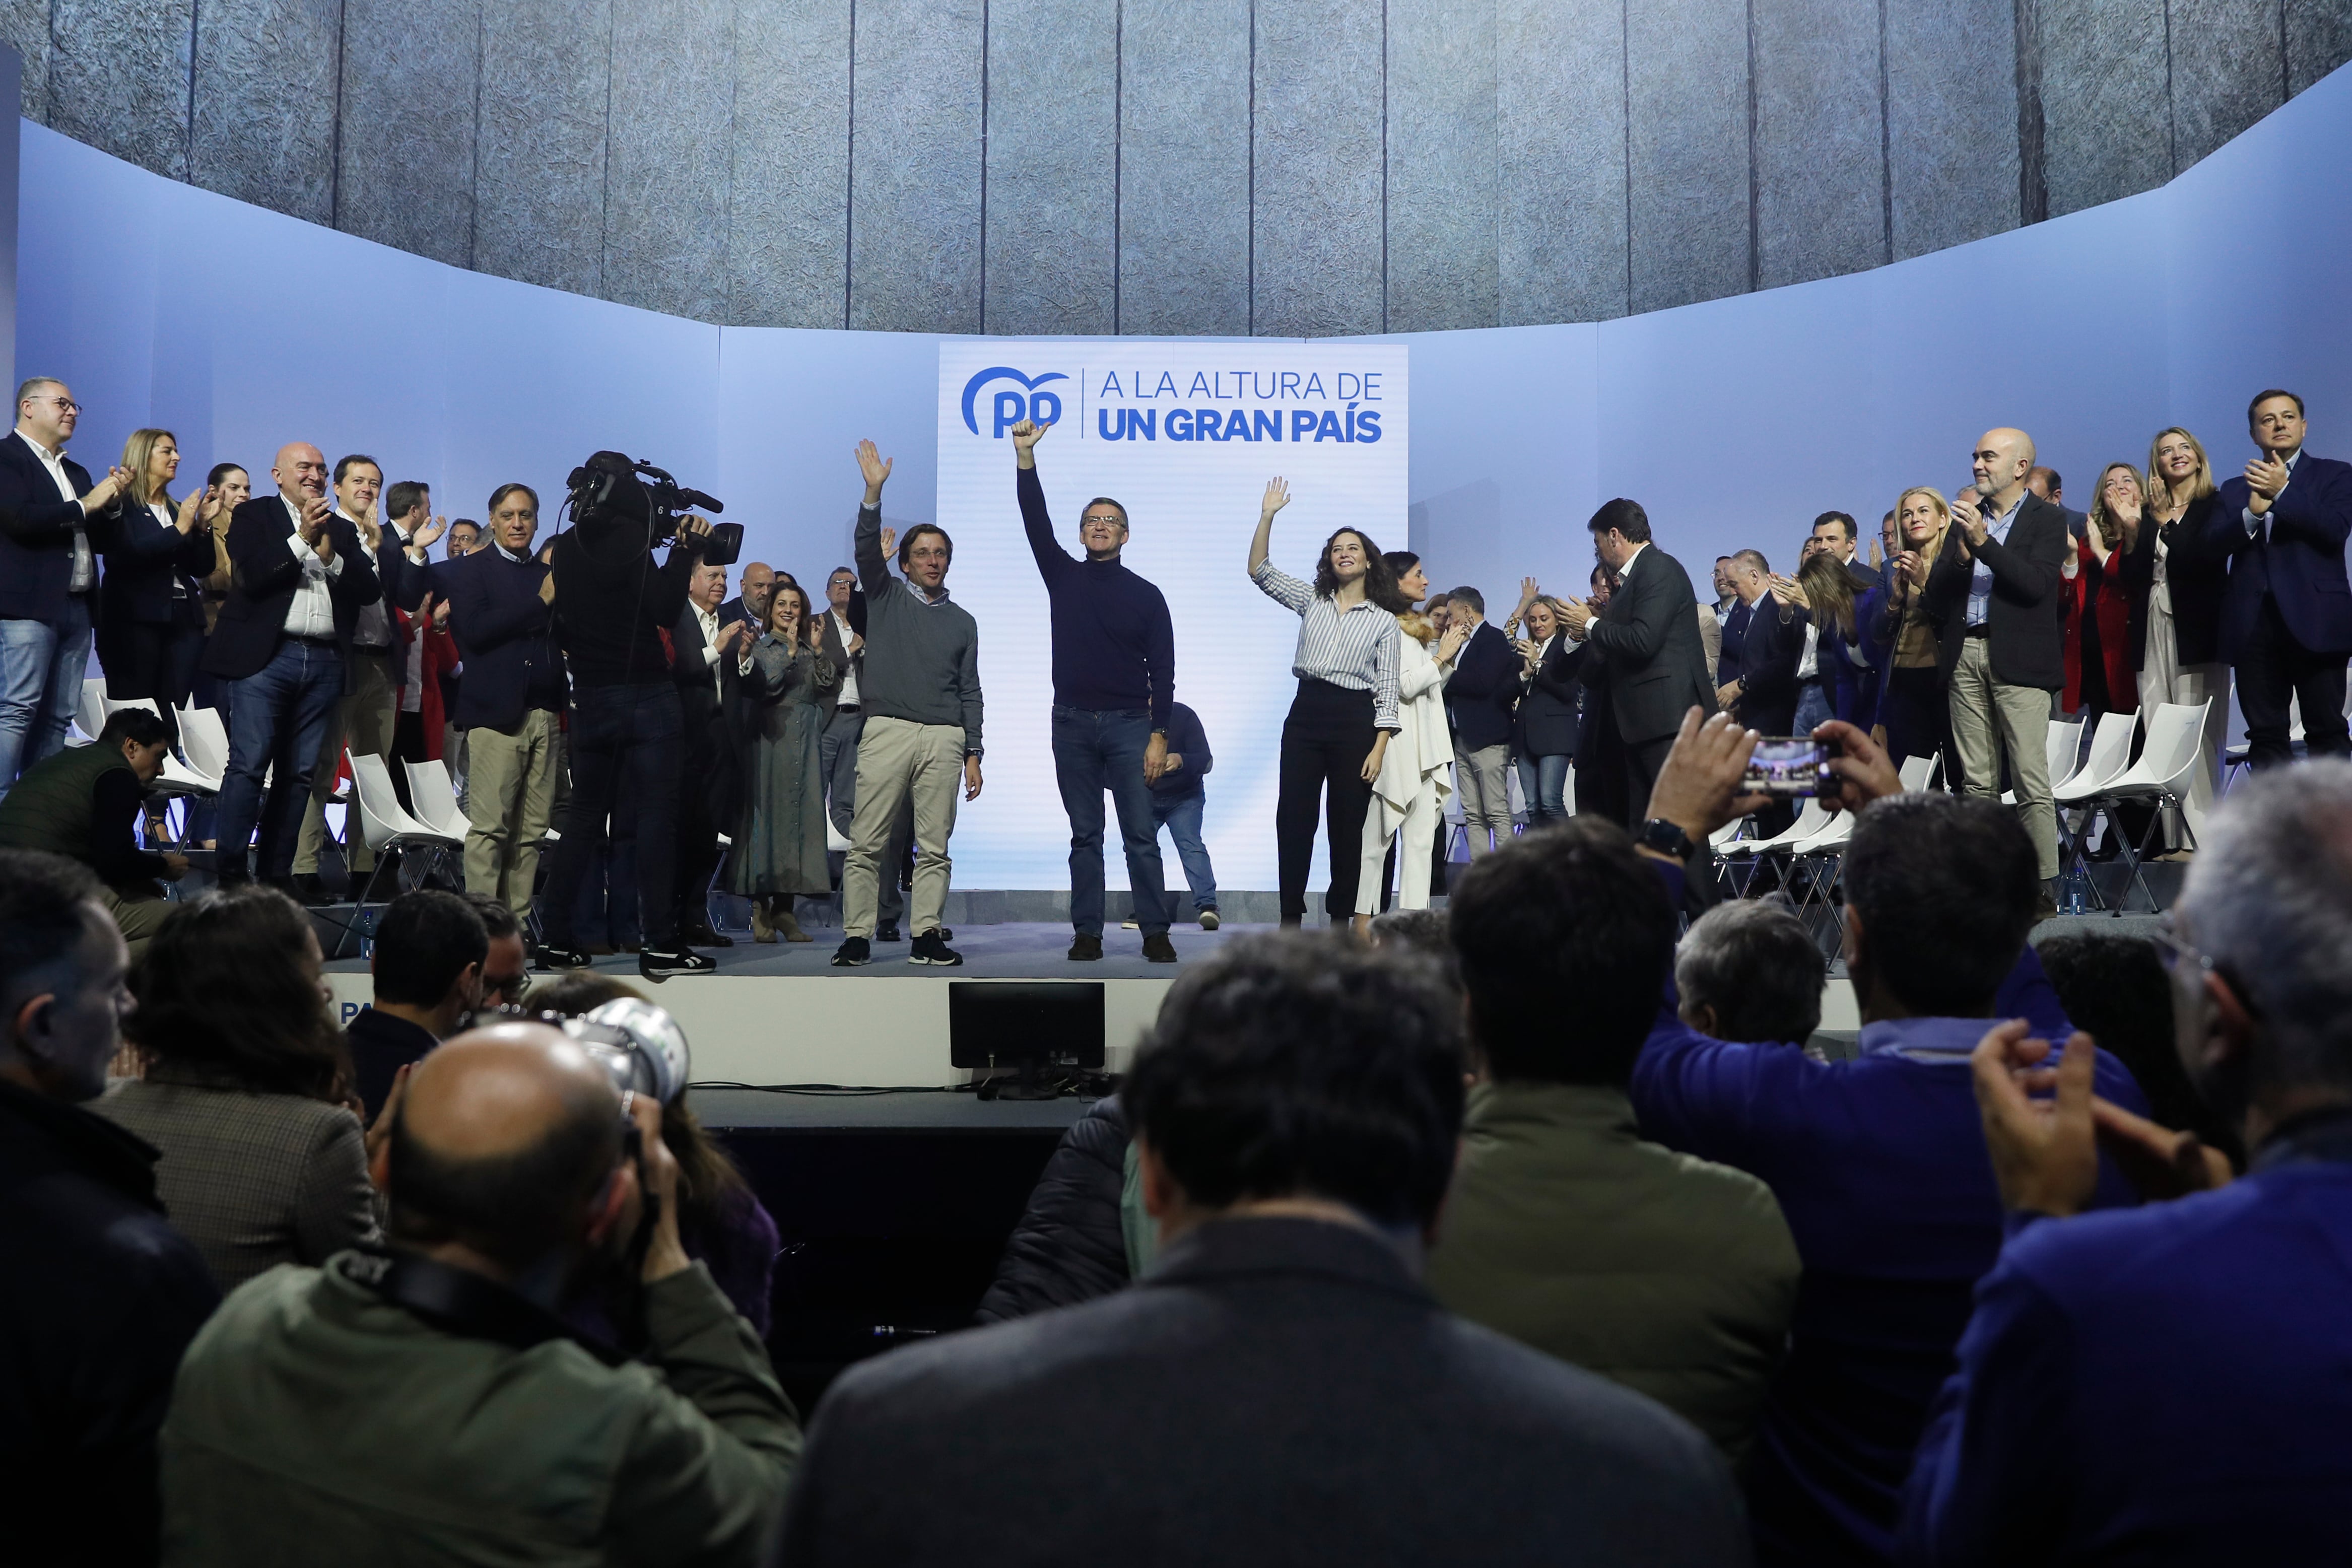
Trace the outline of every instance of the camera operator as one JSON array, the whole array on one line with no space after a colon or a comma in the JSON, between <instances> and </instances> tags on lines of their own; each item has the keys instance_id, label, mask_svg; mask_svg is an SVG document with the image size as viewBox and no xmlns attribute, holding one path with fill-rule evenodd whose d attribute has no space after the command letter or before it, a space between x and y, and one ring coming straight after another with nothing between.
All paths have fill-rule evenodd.
<instances>
[{"instance_id":1,"label":"camera operator","mask_svg":"<svg viewBox=\"0 0 2352 1568\"><path fill-rule=\"evenodd\" d=\"M800 1455L801 1427L757 1337L678 1237L679 1166L664 1143L655 1095L619 1095L606 1069L578 1043L541 1023L506 1023L458 1036L415 1067L372 1169L390 1205L391 1259L344 1251L319 1269L283 1267L248 1283L215 1314L187 1354L163 1437L165 1559L195 1566L265 1562L756 1563ZM624 1270L635 1277L647 1349L642 1365L569 1333L558 1313L564 1302Z\"/></svg>"},{"instance_id":2,"label":"camera operator","mask_svg":"<svg viewBox=\"0 0 2352 1568\"><path fill-rule=\"evenodd\" d=\"M689 516L681 522L664 564L656 570L651 557L658 523L598 514L593 507L553 544L551 571L540 591L555 608L559 643L569 664L572 685L568 741L572 790L539 906L542 931L540 968L584 968L590 960L574 940L574 917L582 882L606 841L608 821L625 776L637 810L636 868L644 932L639 970L649 980L711 970L715 962L680 944L673 894L679 762L684 742L684 717L663 636L684 612L692 573L711 530L708 520Z\"/></svg>"}]
</instances>

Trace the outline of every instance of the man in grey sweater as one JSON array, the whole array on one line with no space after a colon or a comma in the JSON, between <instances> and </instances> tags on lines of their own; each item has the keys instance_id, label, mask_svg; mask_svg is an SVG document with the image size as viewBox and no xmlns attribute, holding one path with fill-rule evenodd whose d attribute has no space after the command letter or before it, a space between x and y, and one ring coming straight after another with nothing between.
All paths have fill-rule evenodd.
<instances>
[{"instance_id":1,"label":"man in grey sweater","mask_svg":"<svg viewBox=\"0 0 2352 1568\"><path fill-rule=\"evenodd\" d=\"M892 465L867 439L856 448L866 490L854 537L856 564L867 598L866 650L859 681L866 718L856 762L854 813L843 880L845 940L831 961L837 967L868 963L885 854L896 818L910 803L918 850L911 899L911 963L954 967L963 962L940 934L951 863L946 848L955 820L959 780L967 801L982 791L982 694L977 670L977 626L970 613L950 601L944 580L953 555L950 537L935 524L917 524L897 546L901 578L888 571L878 504Z\"/></svg>"}]
</instances>

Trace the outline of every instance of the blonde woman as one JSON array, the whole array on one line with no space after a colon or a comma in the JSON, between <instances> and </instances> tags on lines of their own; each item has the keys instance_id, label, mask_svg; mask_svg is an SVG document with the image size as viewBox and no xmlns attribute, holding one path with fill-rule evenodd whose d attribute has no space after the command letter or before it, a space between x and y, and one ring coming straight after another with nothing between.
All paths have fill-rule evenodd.
<instances>
[{"instance_id":1,"label":"blonde woman","mask_svg":"<svg viewBox=\"0 0 2352 1568\"><path fill-rule=\"evenodd\" d=\"M113 526L102 537L105 570L99 595L97 649L110 701L152 699L176 740L176 709L187 702L205 634L200 580L215 566L212 536L199 526L206 496L198 492L177 503L169 493L182 459L175 437L167 430L144 428L133 432L125 444L121 466L136 477L118 504Z\"/></svg>"},{"instance_id":2,"label":"blonde woman","mask_svg":"<svg viewBox=\"0 0 2352 1568\"><path fill-rule=\"evenodd\" d=\"M1398 730L1381 754L1363 825L1361 859L1355 884L1353 929L1364 937L1385 892L1384 862L1392 841L1396 843L1401 882L1397 907L1421 910L1429 904L1433 842L1451 786L1446 773L1454 757L1444 697L1445 674L1470 629L1465 623L1439 632L1426 615L1409 608L1398 613ZM1413 602L1428 597L1429 586L1416 554L1398 550L1383 558L1400 593Z\"/></svg>"},{"instance_id":3,"label":"blonde woman","mask_svg":"<svg viewBox=\"0 0 2352 1568\"><path fill-rule=\"evenodd\" d=\"M2210 549L2208 525L2221 503L2206 451L2192 433L2175 425L2158 434L2151 445L2145 482L2147 519L2154 525L2153 557L2137 679L2143 712L2161 704L2210 704L2200 738L2200 761L2178 821L2168 812L2167 848L2181 849L2179 829L2184 821L2193 845L2218 791L2222 746L2228 720L2230 670L2221 650L2221 617L2228 583L2227 559Z\"/></svg>"},{"instance_id":4,"label":"blonde woman","mask_svg":"<svg viewBox=\"0 0 2352 1568\"><path fill-rule=\"evenodd\" d=\"M1883 654L1877 723L1873 727L1882 736L1891 761L1940 751L1945 760L1947 788L1958 787L1956 754L1949 739L1949 706L1940 666L1937 631L1925 612L1924 589L1933 567L1951 544L1949 504L1934 487L1914 486L1897 497L1894 520L1899 549L1886 566L1881 611L1869 631L1872 653Z\"/></svg>"}]
</instances>

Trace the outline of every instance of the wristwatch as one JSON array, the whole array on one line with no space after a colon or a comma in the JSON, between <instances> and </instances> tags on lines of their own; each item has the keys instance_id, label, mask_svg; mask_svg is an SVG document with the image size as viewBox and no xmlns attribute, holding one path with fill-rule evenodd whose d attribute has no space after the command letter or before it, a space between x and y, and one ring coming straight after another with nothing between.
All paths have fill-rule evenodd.
<instances>
[{"instance_id":1,"label":"wristwatch","mask_svg":"<svg viewBox=\"0 0 2352 1568\"><path fill-rule=\"evenodd\" d=\"M1637 845L1686 862L1696 852L1696 847L1684 828L1664 819L1653 818L1645 821L1635 836Z\"/></svg>"}]
</instances>

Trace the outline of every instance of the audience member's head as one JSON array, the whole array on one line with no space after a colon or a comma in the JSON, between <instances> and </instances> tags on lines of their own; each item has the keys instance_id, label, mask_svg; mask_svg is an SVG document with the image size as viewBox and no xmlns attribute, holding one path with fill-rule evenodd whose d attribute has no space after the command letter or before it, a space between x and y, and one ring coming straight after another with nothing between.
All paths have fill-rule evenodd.
<instances>
[{"instance_id":1,"label":"audience member's head","mask_svg":"<svg viewBox=\"0 0 2352 1568\"><path fill-rule=\"evenodd\" d=\"M1747 899L1721 903L1692 925L1676 951L1674 972L1681 1018L1698 1031L1725 1041L1802 1045L1819 1027L1827 963L1813 938L1783 899Z\"/></svg>"},{"instance_id":2,"label":"audience member's head","mask_svg":"<svg viewBox=\"0 0 2352 1568\"><path fill-rule=\"evenodd\" d=\"M1365 601L1396 613L1409 607L1383 553L1370 537L1355 528L1347 527L1335 530L1327 540L1318 560L1313 591L1321 598L1333 598L1345 586L1360 583Z\"/></svg>"},{"instance_id":3,"label":"audience member's head","mask_svg":"<svg viewBox=\"0 0 2352 1568\"><path fill-rule=\"evenodd\" d=\"M2249 404L2249 427L2257 445L2274 456L2291 454L2300 450L2305 437L2305 421L2303 399L2294 392L2280 389L2269 389L2256 394Z\"/></svg>"},{"instance_id":4,"label":"audience member's head","mask_svg":"<svg viewBox=\"0 0 2352 1568\"><path fill-rule=\"evenodd\" d=\"M484 893L469 893L462 896L481 921L488 942L482 964L480 1007L486 1009L514 1006L520 1002L529 981L529 948L520 920L504 901Z\"/></svg>"},{"instance_id":5,"label":"audience member's head","mask_svg":"<svg viewBox=\"0 0 2352 1568\"><path fill-rule=\"evenodd\" d=\"M829 612L845 613L857 585L857 576L854 570L848 567L835 568L827 579L825 593Z\"/></svg>"},{"instance_id":6,"label":"audience member's head","mask_svg":"<svg viewBox=\"0 0 2352 1568\"><path fill-rule=\"evenodd\" d=\"M387 1141L374 1155L376 1179L388 1197L393 1240L511 1282L536 1281L541 1296L559 1294L583 1272L583 1265L621 1245L631 1231L641 1199L625 1161L622 1103L604 1070L559 1031L544 1024L511 1022L462 1033L427 1056L414 1068Z\"/></svg>"},{"instance_id":7,"label":"audience member's head","mask_svg":"<svg viewBox=\"0 0 2352 1568\"><path fill-rule=\"evenodd\" d=\"M478 520L459 517L450 525L445 546L446 558L453 560L473 553L479 546L482 537L482 526Z\"/></svg>"},{"instance_id":8,"label":"audience member's head","mask_svg":"<svg viewBox=\"0 0 2352 1568\"><path fill-rule=\"evenodd\" d=\"M106 1068L120 1046L121 1022L131 1008L127 948L113 920L98 902L99 885L88 867L44 851L0 850L0 1007L5 1008L5 1039L0 1039L0 1080L50 1098L78 1102L95 1098L104 1088Z\"/></svg>"},{"instance_id":9,"label":"audience member's head","mask_svg":"<svg viewBox=\"0 0 2352 1568\"><path fill-rule=\"evenodd\" d=\"M1593 536L1597 560L1613 572L1623 570L1638 549L1652 540L1651 527L1643 508L1634 500L1620 497L1605 502L1588 520L1588 531Z\"/></svg>"},{"instance_id":10,"label":"audience member's head","mask_svg":"<svg viewBox=\"0 0 2352 1568\"><path fill-rule=\"evenodd\" d=\"M2220 1148L2242 1166L2243 1154L2236 1128L2223 1122L2200 1097L2189 1079L2179 1052L2171 991L2158 947L2147 937L2088 932L2049 936L2036 944L2039 960L2067 1018L2127 1067L2148 1101L2152 1118L2168 1128L2193 1131L2210 1146Z\"/></svg>"},{"instance_id":11,"label":"audience member's head","mask_svg":"<svg viewBox=\"0 0 2352 1568\"><path fill-rule=\"evenodd\" d=\"M489 538L499 547L514 557L530 556L539 523L539 499L532 487L516 481L499 485L491 495L488 507Z\"/></svg>"},{"instance_id":12,"label":"audience member's head","mask_svg":"<svg viewBox=\"0 0 2352 1568\"><path fill-rule=\"evenodd\" d=\"M565 1019L580 1017L608 1002L624 998L650 999L641 989L614 976L583 969L561 971L531 985L527 994L529 1009L536 1014L551 1014Z\"/></svg>"},{"instance_id":13,"label":"audience member's head","mask_svg":"<svg viewBox=\"0 0 2352 1568\"><path fill-rule=\"evenodd\" d=\"M1742 549L1731 557L1730 576L1734 591L1740 599L1753 605L1769 590L1770 569L1768 559L1761 551L1752 549Z\"/></svg>"},{"instance_id":14,"label":"audience member's head","mask_svg":"<svg viewBox=\"0 0 2352 1568\"><path fill-rule=\"evenodd\" d=\"M1173 983L1120 1096L1141 1145L1148 1207L1160 1220L1163 1240L1228 1211L1298 1201L1342 1206L1383 1229L1429 1231L1450 1178L1465 1101L1459 1011L1433 965L1325 935L1288 934L1233 943Z\"/></svg>"},{"instance_id":15,"label":"audience member's head","mask_svg":"<svg viewBox=\"0 0 2352 1568\"><path fill-rule=\"evenodd\" d=\"M769 603L776 584L776 573L771 565L762 561L750 561L742 566L740 582L740 594L746 617L755 628L764 626L767 621Z\"/></svg>"},{"instance_id":16,"label":"audience member's head","mask_svg":"<svg viewBox=\"0 0 2352 1568\"><path fill-rule=\"evenodd\" d=\"M215 465L207 475L206 488L217 497L221 507L221 517L214 526L226 528L227 515L251 497L251 482L249 473L242 466L232 463L222 463Z\"/></svg>"},{"instance_id":17,"label":"audience member's head","mask_svg":"<svg viewBox=\"0 0 2352 1568\"><path fill-rule=\"evenodd\" d=\"M1979 439L1971 456L1974 488L1991 511L2005 511L2025 486L2027 476L2034 465L2035 454L2032 439L2022 430L2004 427L1987 431Z\"/></svg>"},{"instance_id":18,"label":"audience member's head","mask_svg":"<svg viewBox=\"0 0 2352 1568\"><path fill-rule=\"evenodd\" d=\"M1433 593L1424 601L1423 612L1435 631L1441 634L1447 629L1451 620L1451 596L1447 593Z\"/></svg>"},{"instance_id":19,"label":"audience member's head","mask_svg":"<svg viewBox=\"0 0 2352 1568\"><path fill-rule=\"evenodd\" d=\"M2024 486L2042 499L2063 506L2063 480L2057 471L2045 465L2035 465L2028 471Z\"/></svg>"},{"instance_id":20,"label":"audience member's head","mask_svg":"<svg viewBox=\"0 0 2352 1568\"><path fill-rule=\"evenodd\" d=\"M20 382L17 398L17 427L54 452L69 440L77 425L79 409L66 384L53 378L36 376Z\"/></svg>"},{"instance_id":21,"label":"audience member's head","mask_svg":"<svg viewBox=\"0 0 2352 1568\"><path fill-rule=\"evenodd\" d=\"M1904 549L1917 552L1932 552L1937 549L1951 519L1950 507L1939 492L1930 486L1914 486L1904 491L1898 497L1895 513Z\"/></svg>"},{"instance_id":22,"label":"audience member's head","mask_svg":"<svg viewBox=\"0 0 2352 1568\"><path fill-rule=\"evenodd\" d=\"M1446 596L1452 624L1475 625L1485 615L1485 601L1479 591L1471 585L1453 589Z\"/></svg>"},{"instance_id":23,"label":"audience member's head","mask_svg":"<svg viewBox=\"0 0 2352 1568\"><path fill-rule=\"evenodd\" d=\"M289 504L299 508L310 500L322 499L327 492L328 465L322 452L313 444L299 441L287 444L277 455L270 473L279 493Z\"/></svg>"},{"instance_id":24,"label":"audience member's head","mask_svg":"<svg viewBox=\"0 0 2352 1568\"><path fill-rule=\"evenodd\" d=\"M715 612L725 601L727 585L726 567L698 559L690 574L688 593L689 602L706 613Z\"/></svg>"},{"instance_id":25,"label":"audience member's head","mask_svg":"<svg viewBox=\"0 0 2352 1568\"><path fill-rule=\"evenodd\" d=\"M384 493L384 512L387 517L401 524L412 533L430 521L431 501L429 486L421 481L404 480L391 485Z\"/></svg>"},{"instance_id":26,"label":"audience member's head","mask_svg":"<svg viewBox=\"0 0 2352 1568\"><path fill-rule=\"evenodd\" d=\"M2173 426L2161 431L2152 439L2145 478L2146 490L2152 498L2164 497L2176 485L2187 490L2186 499L2194 500L2213 494L2216 487L2209 457L2200 441L2184 427Z\"/></svg>"},{"instance_id":27,"label":"audience member's head","mask_svg":"<svg viewBox=\"0 0 2352 1568\"><path fill-rule=\"evenodd\" d=\"M338 505L346 513L355 517L373 517L383 483L381 465L369 455L352 453L338 459L332 472L333 486Z\"/></svg>"},{"instance_id":28,"label":"audience member's head","mask_svg":"<svg viewBox=\"0 0 2352 1568\"><path fill-rule=\"evenodd\" d=\"M1368 935L1374 950L1412 955L1436 962L1448 987L1458 996L1460 988L1445 913L1434 910L1393 908L1375 915L1370 923Z\"/></svg>"},{"instance_id":29,"label":"audience member's head","mask_svg":"<svg viewBox=\"0 0 2352 1568\"><path fill-rule=\"evenodd\" d=\"M482 917L462 894L422 888L401 895L385 907L376 927L371 969L376 1009L407 1019L446 1040L465 1015L480 1005L488 938Z\"/></svg>"},{"instance_id":30,"label":"audience member's head","mask_svg":"<svg viewBox=\"0 0 2352 1568\"><path fill-rule=\"evenodd\" d=\"M125 1026L125 1035L146 1053L152 1066L225 1081L255 1091L340 1102L348 1092L351 1074L345 1043L322 980L321 953L309 915L284 894L264 885L208 891L188 901L165 920L149 947L137 984L139 1008Z\"/></svg>"},{"instance_id":31,"label":"audience member's head","mask_svg":"<svg viewBox=\"0 0 2352 1568\"><path fill-rule=\"evenodd\" d=\"M2019 957L2033 923L2042 888L2033 844L2012 811L1987 800L1934 793L1895 795L1874 801L1858 815L1845 857L1845 956L1864 1019L1905 1016L1989 1017L1999 990Z\"/></svg>"},{"instance_id":32,"label":"audience member's head","mask_svg":"<svg viewBox=\"0 0 2352 1568\"><path fill-rule=\"evenodd\" d=\"M1448 900L1450 933L1465 990L1470 1030L1487 1075L1496 1079L1622 1086L1653 1024L1673 956L1678 916L1663 883L1620 828L1593 817L1578 817L1528 834L1472 862Z\"/></svg>"},{"instance_id":33,"label":"audience member's head","mask_svg":"<svg viewBox=\"0 0 2352 1568\"><path fill-rule=\"evenodd\" d=\"M152 783L161 774L171 747L171 735L161 717L143 707L125 707L109 715L96 740L100 746L121 753L142 783Z\"/></svg>"},{"instance_id":34,"label":"audience member's head","mask_svg":"<svg viewBox=\"0 0 2352 1568\"><path fill-rule=\"evenodd\" d=\"M1858 541L1858 527L1853 517L1839 511L1828 511L1817 517L1811 529L1811 538L1818 549L1824 550L1837 558L1842 562L1849 562L1855 557Z\"/></svg>"},{"instance_id":35,"label":"audience member's head","mask_svg":"<svg viewBox=\"0 0 2352 1568\"><path fill-rule=\"evenodd\" d=\"M1853 573L1834 551L1824 547L1804 561L1797 576L1800 586L1805 591L1812 619L1817 627L1832 628L1843 640L1852 643L1859 634L1855 616L1857 588Z\"/></svg>"},{"instance_id":36,"label":"audience member's head","mask_svg":"<svg viewBox=\"0 0 2352 1568\"><path fill-rule=\"evenodd\" d=\"M2352 763L2325 759L2255 776L2234 790L2210 821L2176 910L2179 941L2168 946L2180 1056L2200 1093L2225 1122L2245 1125L2250 1146L2291 1115L2352 1102Z\"/></svg>"}]
</instances>

